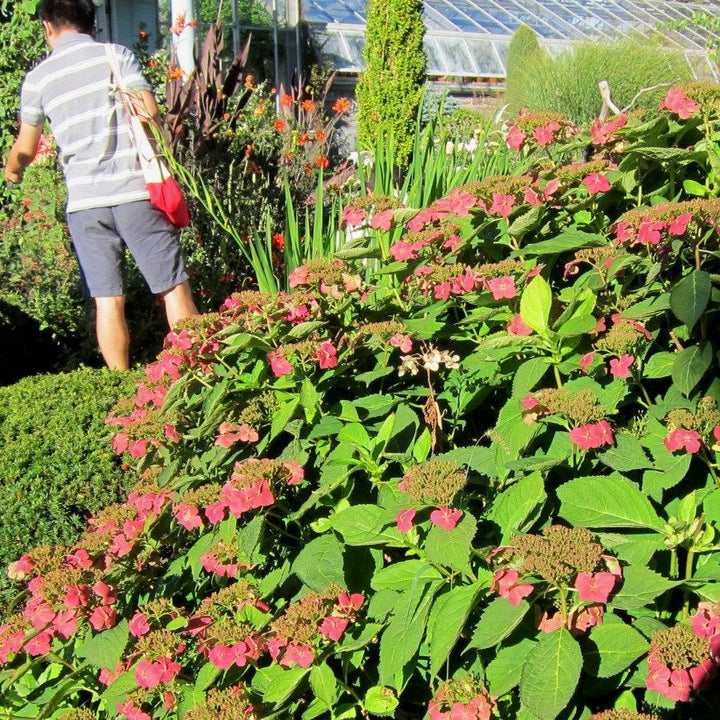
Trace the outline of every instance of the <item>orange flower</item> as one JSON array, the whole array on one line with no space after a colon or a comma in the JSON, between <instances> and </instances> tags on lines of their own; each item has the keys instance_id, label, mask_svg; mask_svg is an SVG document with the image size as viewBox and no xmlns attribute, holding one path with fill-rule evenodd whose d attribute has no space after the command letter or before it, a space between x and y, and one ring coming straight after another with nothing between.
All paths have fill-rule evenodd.
<instances>
[{"instance_id":1,"label":"orange flower","mask_svg":"<svg viewBox=\"0 0 720 720\"><path fill-rule=\"evenodd\" d=\"M141 39L146 39L148 36L148 32L145 31L141 29L141 30L138 31L138 37Z\"/></svg>"},{"instance_id":2,"label":"orange flower","mask_svg":"<svg viewBox=\"0 0 720 720\"><path fill-rule=\"evenodd\" d=\"M285 239L283 233L276 233L272 235L272 247L278 250L283 250L285 246Z\"/></svg>"},{"instance_id":3,"label":"orange flower","mask_svg":"<svg viewBox=\"0 0 720 720\"><path fill-rule=\"evenodd\" d=\"M285 107L289 107L293 105L293 99L290 95L284 94L280 97L280 101L281 105Z\"/></svg>"},{"instance_id":4,"label":"orange flower","mask_svg":"<svg viewBox=\"0 0 720 720\"><path fill-rule=\"evenodd\" d=\"M326 136L324 132L320 130L316 131L315 136L316 141L320 142L324 142L326 138Z\"/></svg>"},{"instance_id":5,"label":"orange flower","mask_svg":"<svg viewBox=\"0 0 720 720\"><path fill-rule=\"evenodd\" d=\"M329 160L327 157L323 156L319 156L315 161L316 166L320 168L327 168L329 165Z\"/></svg>"},{"instance_id":6,"label":"orange flower","mask_svg":"<svg viewBox=\"0 0 720 720\"><path fill-rule=\"evenodd\" d=\"M339 114L345 113L350 109L351 105L350 101L346 98L338 98L335 102L332 107L333 111Z\"/></svg>"},{"instance_id":7,"label":"orange flower","mask_svg":"<svg viewBox=\"0 0 720 720\"><path fill-rule=\"evenodd\" d=\"M248 74L245 78L244 83L245 88L252 90L254 88L253 84L254 78L252 74Z\"/></svg>"},{"instance_id":8,"label":"orange flower","mask_svg":"<svg viewBox=\"0 0 720 720\"><path fill-rule=\"evenodd\" d=\"M181 68L175 65L170 71L168 76L170 80L179 79L183 77L183 72Z\"/></svg>"},{"instance_id":9,"label":"orange flower","mask_svg":"<svg viewBox=\"0 0 720 720\"><path fill-rule=\"evenodd\" d=\"M312 112L315 108L315 102L311 99L307 99L302 102L301 106L304 111L308 112Z\"/></svg>"},{"instance_id":10,"label":"orange flower","mask_svg":"<svg viewBox=\"0 0 720 720\"><path fill-rule=\"evenodd\" d=\"M274 122L274 123L273 127L280 132L284 132L287 128L286 124L283 120L279 119Z\"/></svg>"},{"instance_id":11,"label":"orange flower","mask_svg":"<svg viewBox=\"0 0 720 720\"><path fill-rule=\"evenodd\" d=\"M308 142L310 138L308 134L309 133L303 133L298 136L298 137L297 141L299 146L303 146Z\"/></svg>"},{"instance_id":12,"label":"orange flower","mask_svg":"<svg viewBox=\"0 0 720 720\"><path fill-rule=\"evenodd\" d=\"M158 65L157 61L153 59L150 59L148 62L148 67L152 68L156 68Z\"/></svg>"},{"instance_id":13,"label":"orange flower","mask_svg":"<svg viewBox=\"0 0 720 720\"><path fill-rule=\"evenodd\" d=\"M225 112L223 115L223 119L225 120L229 120L231 118L231 114L229 112Z\"/></svg>"}]
</instances>

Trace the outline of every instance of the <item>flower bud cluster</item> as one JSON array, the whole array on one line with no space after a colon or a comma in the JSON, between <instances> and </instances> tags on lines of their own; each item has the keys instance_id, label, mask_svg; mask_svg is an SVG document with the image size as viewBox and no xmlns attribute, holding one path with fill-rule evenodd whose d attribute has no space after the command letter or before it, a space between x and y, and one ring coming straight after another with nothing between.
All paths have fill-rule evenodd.
<instances>
[{"instance_id":1,"label":"flower bud cluster","mask_svg":"<svg viewBox=\"0 0 720 720\"><path fill-rule=\"evenodd\" d=\"M589 530L553 525L543 529L541 534L527 534L513 537L508 545L497 548L491 556L500 567L494 575L490 589L516 606L540 588L536 610L539 630L550 632L565 625L573 632L584 632L590 627L601 623L605 605L623 576L618 560L607 554ZM577 599L568 606L568 593L574 594ZM549 599L556 604L548 610L545 606Z\"/></svg>"},{"instance_id":2,"label":"flower bud cluster","mask_svg":"<svg viewBox=\"0 0 720 720\"><path fill-rule=\"evenodd\" d=\"M559 142L563 142L579 133L576 126L565 118L563 114L559 113L541 111L539 112L522 112L517 119L507 124L509 129L506 135L506 143L511 149L518 150L524 147L544 147Z\"/></svg>"},{"instance_id":3,"label":"flower bud cluster","mask_svg":"<svg viewBox=\"0 0 720 720\"><path fill-rule=\"evenodd\" d=\"M693 690L700 690L716 675L718 655L713 651L711 642L706 636L697 634L690 626L680 624L653 633L650 642L651 646L648 655L648 673L646 679L646 687L674 701L687 702Z\"/></svg>"},{"instance_id":4,"label":"flower bud cluster","mask_svg":"<svg viewBox=\"0 0 720 720\"><path fill-rule=\"evenodd\" d=\"M665 447L671 452L676 452L681 449L688 453L693 454L699 452L703 445L711 449L716 449L720 444L720 411L714 398L706 397L700 399L695 412L685 409L676 409L669 412L664 419L668 432L664 442Z\"/></svg>"},{"instance_id":5,"label":"flower bud cluster","mask_svg":"<svg viewBox=\"0 0 720 720\"><path fill-rule=\"evenodd\" d=\"M579 272L579 265L586 263L598 270L601 274L611 266L615 258L623 253L623 251L607 247L594 247L592 248L587 248L576 251L575 255L573 260L565 264L564 269L564 277L575 275Z\"/></svg>"},{"instance_id":6,"label":"flower bud cluster","mask_svg":"<svg viewBox=\"0 0 720 720\"><path fill-rule=\"evenodd\" d=\"M603 420L605 411L590 388L570 389L564 388L550 388L537 391L526 396L520 401L527 421L533 422L539 417L550 415L559 415L574 425L583 425Z\"/></svg>"},{"instance_id":7,"label":"flower bud cluster","mask_svg":"<svg viewBox=\"0 0 720 720\"><path fill-rule=\"evenodd\" d=\"M197 704L184 715L185 720L259 720L262 716L254 706L249 702L242 684L222 689L211 689L204 700Z\"/></svg>"},{"instance_id":8,"label":"flower bud cluster","mask_svg":"<svg viewBox=\"0 0 720 720\"><path fill-rule=\"evenodd\" d=\"M513 211L525 203L529 202L529 193L533 192L533 178L526 176L490 176L480 181L468 184L459 189L464 193L468 193L476 198L476 206L480 208L490 216L509 217Z\"/></svg>"},{"instance_id":9,"label":"flower bud cluster","mask_svg":"<svg viewBox=\"0 0 720 720\"><path fill-rule=\"evenodd\" d=\"M661 720L658 716L639 712L628 709L613 709L593 714L588 720Z\"/></svg>"},{"instance_id":10,"label":"flower bud cluster","mask_svg":"<svg viewBox=\"0 0 720 720\"><path fill-rule=\"evenodd\" d=\"M408 468L398 487L402 491L408 494L414 505L433 505L438 506L451 505L459 492L465 487L467 480L466 472L456 462L440 460L431 460Z\"/></svg>"},{"instance_id":11,"label":"flower bud cluster","mask_svg":"<svg viewBox=\"0 0 720 720\"><path fill-rule=\"evenodd\" d=\"M710 198L671 203L660 203L652 207L643 207L634 209L622 215L614 227L618 244L628 243L631 247L637 244L656 246L684 237L696 238L708 231L720 227L720 198Z\"/></svg>"},{"instance_id":12,"label":"flower bud cluster","mask_svg":"<svg viewBox=\"0 0 720 720\"><path fill-rule=\"evenodd\" d=\"M96 715L88 709L72 709L62 713L59 717L59 720L96 720Z\"/></svg>"},{"instance_id":13,"label":"flower bud cluster","mask_svg":"<svg viewBox=\"0 0 720 720\"><path fill-rule=\"evenodd\" d=\"M490 695L480 679L472 675L467 675L461 678L449 680L441 683L434 697L428 705L427 711L429 720L489 720L498 709L495 700Z\"/></svg>"},{"instance_id":14,"label":"flower bud cluster","mask_svg":"<svg viewBox=\"0 0 720 720\"><path fill-rule=\"evenodd\" d=\"M459 465L451 461L432 460L410 467L398 485L399 490L408 494L411 501L411 508L401 509L396 516L396 526L401 533L408 533L413 527L418 508L422 509L428 505L435 508L430 512L430 520L433 525L448 530L453 530L462 516L462 510L451 507L454 501L467 482L466 474Z\"/></svg>"},{"instance_id":15,"label":"flower bud cluster","mask_svg":"<svg viewBox=\"0 0 720 720\"><path fill-rule=\"evenodd\" d=\"M356 620L357 612L364 602L364 596L357 593L349 593L334 585L330 585L323 591L308 594L299 601L289 605L283 614L271 623L267 647L271 657L281 665L307 667L313 662L321 648L329 642L338 642L345 632L348 626Z\"/></svg>"},{"instance_id":16,"label":"flower bud cluster","mask_svg":"<svg viewBox=\"0 0 720 720\"><path fill-rule=\"evenodd\" d=\"M420 227L416 230L407 233L390 247L389 251L393 258L398 261L416 260L424 249L428 250L429 256L435 260L439 259L443 251L454 252L462 243L458 226L444 221L440 227L431 227L427 229ZM414 227L420 222L427 223L429 210L425 210L407 224ZM443 219L446 214L434 211L430 215L434 220ZM475 197L467 195L471 205L475 203ZM458 207L456 212L451 214L459 214L462 210Z\"/></svg>"},{"instance_id":17,"label":"flower bud cluster","mask_svg":"<svg viewBox=\"0 0 720 720\"><path fill-rule=\"evenodd\" d=\"M288 277L288 283L291 288L302 287L311 287L318 286L321 294L326 295L332 295L332 287L337 291L338 287L343 284L343 277L346 273L347 266L345 262L339 259L317 258L308 261L293 270Z\"/></svg>"}]
</instances>

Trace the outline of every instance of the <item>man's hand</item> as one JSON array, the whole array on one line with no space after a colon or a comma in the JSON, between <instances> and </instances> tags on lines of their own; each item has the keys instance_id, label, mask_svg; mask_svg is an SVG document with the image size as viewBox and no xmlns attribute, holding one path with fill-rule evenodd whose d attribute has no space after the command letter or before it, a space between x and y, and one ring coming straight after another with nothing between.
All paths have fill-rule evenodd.
<instances>
[{"instance_id":1,"label":"man's hand","mask_svg":"<svg viewBox=\"0 0 720 720\"><path fill-rule=\"evenodd\" d=\"M7 165L5 168L5 177L7 182L13 184L20 184L23 178L24 172L23 170L19 171L12 171Z\"/></svg>"},{"instance_id":2,"label":"man's hand","mask_svg":"<svg viewBox=\"0 0 720 720\"><path fill-rule=\"evenodd\" d=\"M5 177L8 182L14 183L18 183L22 181L25 168L31 163L34 158L38 148L42 133L42 126L29 125L25 123L21 123L18 136L10 151L5 168Z\"/></svg>"}]
</instances>

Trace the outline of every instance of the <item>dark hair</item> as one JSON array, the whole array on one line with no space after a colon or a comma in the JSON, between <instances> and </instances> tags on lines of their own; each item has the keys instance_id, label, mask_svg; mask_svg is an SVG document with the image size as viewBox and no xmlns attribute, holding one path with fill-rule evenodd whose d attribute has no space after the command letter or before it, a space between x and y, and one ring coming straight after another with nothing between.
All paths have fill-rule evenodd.
<instances>
[{"instance_id":1,"label":"dark hair","mask_svg":"<svg viewBox=\"0 0 720 720\"><path fill-rule=\"evenodd\" d=\"M90 33L94 30L96 8L93 0L42 0L39 9L39 16L42 21L46 21L56 28L71 27L83 33Z\"/></svg>"}]
</instances>

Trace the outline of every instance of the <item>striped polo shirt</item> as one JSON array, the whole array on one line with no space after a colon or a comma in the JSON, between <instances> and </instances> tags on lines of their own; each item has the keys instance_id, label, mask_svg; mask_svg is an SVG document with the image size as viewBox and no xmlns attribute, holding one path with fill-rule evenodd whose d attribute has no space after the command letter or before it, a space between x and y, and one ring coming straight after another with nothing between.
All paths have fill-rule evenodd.
<instances>
[{"instance_id":1,"label":"striped polo shirt","mask_svg":"<svg viewBox=\"0 0 720 720\"><path fill-rule=\"evenodd\" d=\"M42 125L47 118L59 149L68 189L68 212L127 203L149 198L125 111L115 100L112 85L112 75L104 44L96 42L88 35L67 31L59 37L51 54L26 76L21 93L21 121L32 126ZM133 55L126 47L114 45L126 89L150 90Z\"/></svg>"}]
</instances>

